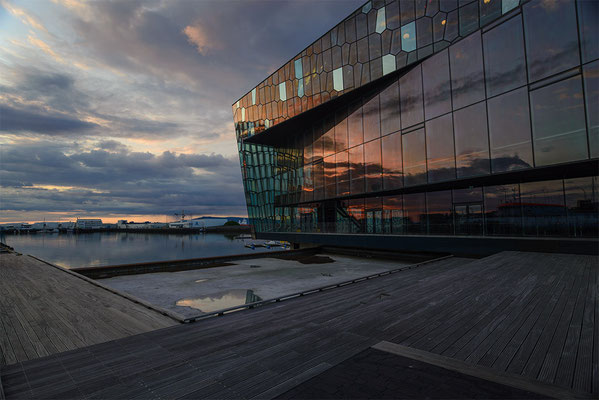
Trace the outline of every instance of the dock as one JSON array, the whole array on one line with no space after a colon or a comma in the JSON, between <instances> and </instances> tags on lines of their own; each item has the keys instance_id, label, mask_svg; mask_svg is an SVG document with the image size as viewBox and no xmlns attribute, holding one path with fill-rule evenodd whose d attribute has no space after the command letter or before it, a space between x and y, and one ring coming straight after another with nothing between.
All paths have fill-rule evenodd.
<instances>
[{"instance_id":1,"label":"dock","mask_svg":"<svg viewBox=\"0 0 599 400\"><path fill-rule=\"evenodd\" d=\"M9 363L0 370L5 398L277 398L309 397L310 390L324 383L331 393L316 391L323 397L333 398L353 384L336 378L334 372L348 363L369 361L373 369L380 354L405 358L480 379L546 397L567 398L597 398L599 383L599 300L598 296L599 262L597 256L515 252L503 252L485 258L474 259L451 257L414 268L337 288L189 324L181 324L97 344L22 362ZM48 322L67 319L67 310L50 315L30 308L25 315L12 315L10 320L18 320L26 327L35 318L47 318ZM38 285L23 277L16 285L12 276L2 292L26 285ZM30 302L21 295L14 297L23 304ZM47 302L52 302L52 293L46 293ZM169 321L151 319L158 325ZM81 297L73 295L71 300L75 302ZM21 310L20 303L12 307ZM24 327L20 335L28 334ZM5 325L4 312L0 317Z\"/></svg>"},{"instance_id":2,"label":"dock","mask_svg":"<svg viewBox=\"0 0 599 400\"><path fill-rule=\"evenodd\" d=\"M54 267L28 256L12 252L0 254L0 365L18 363L125 337L175 325L177 321L107 290L58 267Z\"/></svg>"}]
</instances>

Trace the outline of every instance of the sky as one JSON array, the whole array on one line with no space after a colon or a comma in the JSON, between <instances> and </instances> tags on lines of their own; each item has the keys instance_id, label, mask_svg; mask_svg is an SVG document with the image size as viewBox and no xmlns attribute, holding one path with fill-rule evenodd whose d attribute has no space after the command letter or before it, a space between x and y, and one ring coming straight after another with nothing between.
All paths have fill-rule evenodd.
<instances>
[{"instance_id":1,"label":"sky","mask_svg":"<svg viewBox=\"0 0 599 400\"><path fill-rule=\"evenodd\" d=\"M95 0L0 0L0 222L62 221L93 217L109 222L122 218L139 221L172 221L181 210L190 215L246 216L246 211L230 105L361 5L363 0L234 1L230 0Z\"/></svg>"}]
</instances>

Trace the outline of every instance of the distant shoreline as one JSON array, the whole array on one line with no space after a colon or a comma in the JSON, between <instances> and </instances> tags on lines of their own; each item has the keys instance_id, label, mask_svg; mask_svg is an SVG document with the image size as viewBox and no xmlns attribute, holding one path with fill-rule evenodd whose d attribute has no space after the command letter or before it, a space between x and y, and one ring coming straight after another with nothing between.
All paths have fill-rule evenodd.
<instances>
[{"instance_id":1,"label":"distant shoreline","mask_svg":"<svg viewBox=\"0 0 599 400\"><path fill-rule=\"evenodd\" d=\"M103 232L145 233L181 234L200 233L229 233L233 234L244 233L251 233L251 227L248 225L241 225L239 226L217 226L202 228L133 228L123 229L111 228L89 229L75 229L71 231L62 230L56 233L70 233L81 234ZM21 231L20 234L45 234L46 232L29 230L27 231ZM8 235L11 234L19 234L19 230L4 230L3 233Z\"/></svg>"}]
</instances>

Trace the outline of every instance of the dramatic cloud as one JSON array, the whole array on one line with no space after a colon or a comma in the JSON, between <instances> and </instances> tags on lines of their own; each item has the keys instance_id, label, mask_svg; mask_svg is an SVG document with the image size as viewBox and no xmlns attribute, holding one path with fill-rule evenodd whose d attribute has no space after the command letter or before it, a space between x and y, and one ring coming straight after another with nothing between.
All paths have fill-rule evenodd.
<instances>
[{"instance_id":1,"label":"dramatic cloud","mask_svg":"<svg viewBox=\"0 0 599 400\"><path fill-rule=\"evenodd\" d=\"M358 7L363 1L205 1L200 2L151 0L103 1L89 2L74 0L30 3L18 0L0 0L0 136L0 204L3 221L28 220L27 216L53 212L65 216L79 215L168 214L181 207L195 214L242 215L246 214L230 105L284 63Z\"/></svg>"}]
</instances>

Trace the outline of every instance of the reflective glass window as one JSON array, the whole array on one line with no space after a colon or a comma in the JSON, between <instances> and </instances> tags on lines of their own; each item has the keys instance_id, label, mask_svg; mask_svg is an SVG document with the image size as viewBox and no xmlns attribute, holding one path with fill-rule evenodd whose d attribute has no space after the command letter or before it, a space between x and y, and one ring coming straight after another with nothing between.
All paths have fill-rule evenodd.
<instances>
[{"instance_id":1,"label":"reflective glass window","mask_svg":"<svg viewBox=\"0 0 599 400\"><path fill-rule=\"evenodd\" d=\"M406 52L410 52L416 50L416 38L415 21L401 27L402 46L402 50Z\"/></svg>"},{"instance_id":2,"label":"reflective glass window","mask_svg":"<svg viewBox=\"0 0 599 400\"><path fill-rule=\"evenodd\" d=\"M460 36L466 36L470 33L478 29L478 2L473 2L469 4L464 6L459 9L459 28Z\"/></svg>"},{"instance_id":3,"label":"reflective glass window","mask_svg":"<svg viewBox=\"0 0 599 400\"><path fill-rule=\"evenodd\" d=\"M401 24L404 25L414 20L415 18L415 9L414 0L404 0L400 2L400 16Z\"/></svg>"},{"instance_id":4,"label":"reflective glass window","mask_svg":"<svg viewBox=\"0 0 599 400\"><path fill-rule=\"evenodd\" d=\"M334 116L327 116L324 121L324 132L323 139L324 157L329 156L335 153L335 128L334 130L335 123Z\"/></svg>"},{"instance_id":5,"label":"reflective glass window","mask_svg":"<svg viewBox=\"0 0 599 400\"><path fill-rule=\"evenodd\" d=\"M377 9L376 25L376 29L375 31L380 34L381 33L386 29L385 7L383 7L378 10Z\"/></svg>"},{"instance_id":6,"label":"reflective glass window","mask_svg":"<svg viewBox=\"0 0 599 400\"><path fill-rule=\"evenodd\" d=\"M430 44L433 42L432 33L432 18L419 18L416 22L416 34L418 39L417 46L421 48Z\"/></svg>"},{"instance_id":7,"label":"reflective glass window","mask_svg":"<svg viewBox=\"0 0 599 400\"><path fill-rule=\"evenodd\" d=\"M522 235L522 209L518 184L512 185L500 185L485 187L484 192L485 228L486 235Z\"/></svg>"},{"instance_id":8,"label":"reflective glass window","mask_svg":"<svg viewBox=\"0 0 599 400\"><path fill-rule=\"evenodd\" d=\"M414 125L423 121L424 117L423 106L423 96L422 87L421 68L420 64L399 79L400 89L401 126L404 128Z\"/></svg>"},{"instance_id":9,"label":"reflective glass window","mask_svg":"<svg viewBox=\"0 0 599 400\"><path fill-rule=\"evenodd\" d=\"M348 121L348 132L349 138L348 147L354 147L355 145L363 143L364 139L363 128L362 112L362 108L361 103L355 103L350 105Z\"/></svg>"},{"instance_id":10,"label":"reflective glass window","mask_svg":"<svg viewBox=\"0 0 599 400\"><path fill-rule=\"evenodd\" d=\"M475 176L489 173L489 147L488 140L486 106L484 102L482 102L454 112L454 125L456 156L457 174L458 178Z\"/></svg>"},{"instance_id":11,"label":"reflective glass window","mask_svg":"<svg viewBox=\"0 0 599 400\"><path fill-rule=\"evenodd\" d=\"M349 185L350 178L349 173L349 154L347 150L345 150L336 154L335 159L336 168L337 188L337 195L339 196L348 195L350 190Z\"/></svg>"},{"instance_id":12,"label":"reflective glass window","mask_svg":"<svg viewBox=\"0 0 599 400\"><path fill-rule=\"evenodd\" d=\"M403 164L405 185L409 186L427 183L426 168L426 161L425 140L424 129L419 129L409 133L403 134L402 139Z\"/></svg>"},{"instance_id":13,"label":"reflective glass window","mask_svg":"<svg viewBox=\"0 0 599 400\"><path fill-rule=\"evenodd\" d=\"M386 135L400 129L399 97L399 87L397 81L396 81L380 93L380 103L381 135Z\"/></svg>"},{"instance_id":14,"label":"reflective glass window","mask_svg":"<svg viewBox=\"0 0 599 400\"><path fill-rule=\"evenodd\" d=\"M449 68L448 54L447 49L425 60L422 64L423 85L424 95L424 104L425 118L427 120L451 111L451 100Z\"/></svg>"},{"instance_id":15,"label":"reflective glass window","mask_svg":"<svg viewBox=\"0 0 599 400\"><path fill-rule=\"evenodd\" d=\"M350 188L351 194L356 194L364 192L364 145L360 145L349 149L349 161L350 183Z\"/></svg>"},{"instance_id":16,"label":"reflective glass window","mask_svg":"<svg viewBox=\"0 0 599 400\"><path fill-rule=\"evenodd\" d=\"M529 77L530 81L535 81L570 68L579 64L578 36L576 18L575 2L568 0L558 0L548 1L534 0L524 5L523 10Z\"/></svg>"},{"instance_id":17,"label":"reflective glass window","mask_svg":"<svg viewBox=\"0 0 599 400\"><path fill-rule=\"evenodd\" d=\"M521 200L523 216L523 229L525 235L536 236L565 236L567 233L567 225L566 210L564 202L563 180L555 180L553 181L533 182L520 184Z\"/></svg>"},{"instance_id":18,"label":"reflective glass window","mask_svg":"<svg viewBox=\"0 0 599 400\"><path fill-rule=\"evenodd\" d=\"M447 191L426 192L427 213L428 231L429 234L440 234L449 235L453 234L453 224L452 201L452 194L451 190L445 190Z\"/></svg>"},{"instance_id":19,"label":"reflective glass window","mask_svg":"<svg viewBox=\"0 0 599 400\"><path fill-rule=\"evenodd\" d=\"M515 8L519 5L519 0L503 0L502 3L502 14L504 14L510 11Z\"/></svg>"},{"instance_id":20,"label":"reflective glass window","mask_svg":"<svg viewBox=\"0 0 599 400\"><path fill-rule=\"evenodd\" d=\"M313 129L313 143L314 141L313 150L313 156L315 160L323 157L323 134L324 134L322 121L321 121L314 124Z\"/></svg>"},{"instance_id":21,"label":"reflective glass window","mask_svg":"<svg viewBox=\"0 0 599 400\"><path fill-rule=\"evenodd\" d=\"M407 194L403 196L403 211L405 223L405 232L409 234L426 234L426 210L425 193L415 193L413 194Z\"/></svg>"},{"instance_id":22,"label":"reflective glass window","mask_svg":"<svg viewBox=\"0 0 599 400\"><path fill-rule=\"evenodd\" d=\"M286 92L286 86L285 82L279 84L279 96L281 101L285 101L287 99Z\"/></svg>"},{"instance_id":23,"label":"reflective glass window","mask_svg":"<svg viewBox=\"0 0 599 400\"><path fill-rule=\"evenodd\" d=\"M382 197L365 198L365 233L383 233L382 208Z\"/></svg>"},{"instance_id":24,"label":"reflective glass window","mask_svg":"<svg viewBox=\"0 0 599 400\"><path fill-rule=\"evenodd\" d=\"M493 172L501 172L525 168L529 168L533 166L529 108L528 99L528 91L525 87L488 100L488 114L491 155L491 166Z\"/></svg>"},{"instance_id":25,"label":"reflective glass window","mask_svg":"<svg viewBox=\"0 0 599 400\"><path fill-rule=\"evenodd\" d=\"M334 90L338 91L342 91L344 89L342 68L338 68L333 71L333 84Z\"/></svg>"},{"instance_id":26,"label":"reflective glass window","mask_svg":"<svg viewBox=\"0 0 599 400\"><path fill-rule=\"evenodd\" d=\"M538 166L574 161L587 158L587 142L581 80L580 76L576 76L530 92L535 163Z\"/></svg>"},{"instance_id":27,"label":"reflective glass window","mask_svg":"<svg viewBox=\"0 0 599 400\"><path fill-rule=\"evenodd\" d=\"M381 143L379 139L364 143L365 174L366 182L366 192L382 191L382 182L381 149Z\"/></svg>"},{"instance_id":28,"label":"reflective glass window","mask_svg":"<svg viewBox=\"0 0 599 400\"><path fill-rule=\"evenodd\" d=\"M395 56L391 54L388 54L382 57L382 61L383 75L385 75L395 71L396 69L396 61Z\"/></svg>"},{"instance_id":29,"label":"reflective glass window","mask_svg":"<svg viewBox=\"0 0 599 400\"><path fill-rule=\"evenodd\" d=\"M383 178L383 188L386 190L394 189L402 187L403 182L402 177L402 158L401 143L402 137L400 132L396 132L396 133L382 137L382 156Z\"/></svg>"},{"instance_id":30,"label":"reflective glass window","mask_svg":"<svg viewBox=\"0 0 599 400\"><path fill-rule=\"evenodd\" d=\"M364 199L353 199L349 201L348 212L351 218L352 223L350 228L352 233L356 233L363 232L364 222Z\"/></svg>"},{"instance_id":31,"label":"reflective glass window","mask_svg":"<svg viewBox=\"0 0 599 400\"><path fill-rule=\"evenodd\" d=\"M251 94L252 100L252 104L255 105L256 103L256 88L254 88L253 90L252 88Z\"/></svg>"},{"instance_id":32,"label":"reflective glass window","mask_svg":"<svg viewBox=\"0 0 599 400\"><path fill-rule=\"evenodd\" d=\"M451 78L453 106L454 110L468 105L484 99L485 95L482 52L480 31L463 39L450 47L450 56Z\"/></svg>"},{"instance_id":33,"label":"reflective glass window","mask_svg":"<svg viewBox=\"0 0 599 400\"><path fill-rule=\"evenodd\" d=\"M339 110L335 114L335 151L338 152L344 150L348 148L348 134L347 113L347 109L344 108Z\"/></svg>"},{"instance_id":34,"label":"reflective glass window","mask_svg":"<svg viewBox=\"0 0 599 400\"><path fill-rule=\"evenodd\" d=\"M599 234L599 185L598 177L583 177L585 178L568 179L564 180L565 196L568 217L569 235L576 237L597 237Z\"/></svg>"},{"instance_id":35,"label":"reflective glass window","mask_svg":"<svg viewBox=\"0 0 599 400\"><path fill-rule=\"evenodd\" d=\"M376 138L380 138L380 122L379 99L379 95L376 95L363 104L363 110L364 141L369 141Z\"/></svg>"},{"instance_id":36,"label":"reflective glass window","mask_svg":"<svg viewBox=\"0 0 599 400\"><path fill-rule=\"evenodd\" d=\"M480 20L480 27L484 26L498 17L502 15L502 0L479 0Z\"/></svg>"},{"instance_id":37,"label":"reflective glass window","mask_svg":"<svg viewBox=\"0 0 599 400\"><path fill-rule=\"evenodd\" d=\"M582 61L585 63L599 58L599 2L588 0L577 0L578 8L579 26L581 41Z\"/></svg>"},{"instance_id":38,"label":"reflective glass window","mask_svg":"<svg viewBox=\"0 0 599 400\"><path fill-rule=\"evenodd\" d=\"M303 186L302 184L303 192L301 197L301 201L313 201L313 194L314 186L312 172L312 164L307 164L309 165L304 165L303 170L304 168L303 177Z\"/></svg>"},{"instance_id":39,"label":"reflective glass window","mask_svg":"<svg viewBox=\"0 0 599 400\"><path fill-rule=\"evenodd\" d=\"M599 157L599 73L599 60L584 66L584 72L583 70L584 80L585 96L588 133L591 157L595 158Z\"/></svg>"},{"instance_id":40,"label":"reflective glass window","mask_svg":"<svg viewBox=\"0 0 599 400\"><path fill-rule=\"evenodd\" d=\"M426 141L428 172L428 182L434 182L455 179L456 175L455 168L455 162L452 115L448 114L426 122L425 128L426 132Z\"/></svg>"},{"instance_id":41,"label":"reflective glass window","mask_svg":"<svg viewBox=\"0 0 599 400\"><path fill-rule=\"evenodd\" d=\"M452 195L453 199L454 229L456 235L482 235L483 231L483 207L482 188L478 188L458 189L453 191Z\"/></svg>"},{"instance_id":42,"label":"reflective glass window","mask_svg":"<svg viewBox=\"0 0 599 400\"><path fill-rule=\"evenodd\" d=\"M501 24L483 35L487 96L493 96L526 84L526 65L523 40L521 15L519 15Z\"/></svg>"},{"instance_id":43,"label":"reflective glass window","mask_svg":"<svg viewBox=\"0 0 599 400\"><path fill-rule=\"evenodd\" d=\"M325 194L325 198L332 198L336 196L336 179L335 156L333 155L324 158L324 178Z\"/></svg>"},{"instance_id":44,"label":"reflective glass window","mask_svg":"<svg viewBox=\"0 0 599 400\"><path fill-rule=\"evenodd\" d=\"M383 197L383 232L390 234L404 234L403 202L401 194L395 196L389 196Z\"/></svg>"},{"instance_id":45,"label":"reflective glass window","mask_svg":"<svg viewBox=\"0 0 599 400\"><path fill-rule=\"evenodd\" d=\"M295 78L297 79L301 79L303 76L303 72L302 59L298 59L294 61Z\"/></svg>"}]
</instances>

